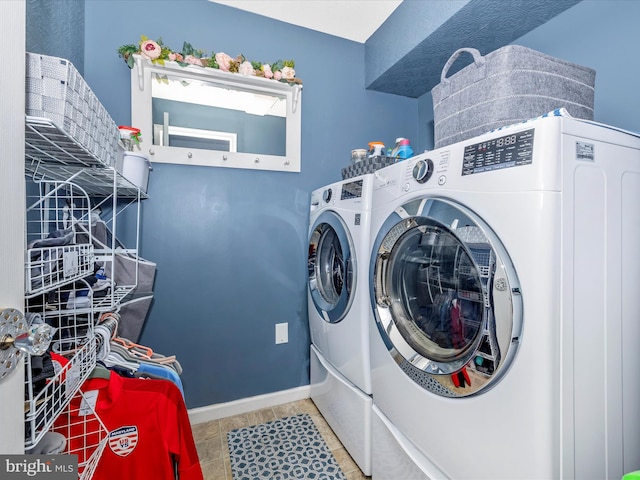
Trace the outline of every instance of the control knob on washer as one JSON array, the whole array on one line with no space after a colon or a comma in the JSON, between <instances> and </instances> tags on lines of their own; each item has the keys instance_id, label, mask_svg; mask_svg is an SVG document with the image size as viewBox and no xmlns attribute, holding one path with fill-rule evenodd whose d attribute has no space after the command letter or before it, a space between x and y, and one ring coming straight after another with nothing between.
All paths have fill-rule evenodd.
<instances>
[{"instance_id":1,"label":"control knob on washer","mask_svg":"<svg viewBox=\"0 0 640 480\"><path fill-rule=\"evenodd\" d=\"M413 170L413 177L418 183L423 184L427 182L431 176L433 172L434 168L433 163L431 159L422 159L415 163Z\"/></svg>"},{"instance_id":2,"label":"control knob on washer","mask_svg":"<svg viewBox=\"0 0 640 480\"><path fill-rule=\"evenodd\" d=\"M327 188L329 189L324 190L323 195L323 199L325 203L329 203L332 197L332 192L331 188Z\"/></svg>"}]
</instances>

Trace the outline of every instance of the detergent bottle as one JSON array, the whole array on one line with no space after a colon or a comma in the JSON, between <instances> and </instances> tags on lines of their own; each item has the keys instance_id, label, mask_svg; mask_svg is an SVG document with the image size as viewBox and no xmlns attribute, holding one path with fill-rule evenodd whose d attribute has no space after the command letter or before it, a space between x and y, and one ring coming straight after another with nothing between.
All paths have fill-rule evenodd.
<instances>
[{"instance_id":1,"label":"detergent bottle","mask_svg":"<svg viewBox=\"0 0 640 480\"><path fill-rule=\"evenodd\" d=\"M404 138L397 138L396 141L396 147L392 153L392 154L396 159L396 161L399 161L407 159L413 156L413 150L408 139Z\"/></svg>"}]
</instances>

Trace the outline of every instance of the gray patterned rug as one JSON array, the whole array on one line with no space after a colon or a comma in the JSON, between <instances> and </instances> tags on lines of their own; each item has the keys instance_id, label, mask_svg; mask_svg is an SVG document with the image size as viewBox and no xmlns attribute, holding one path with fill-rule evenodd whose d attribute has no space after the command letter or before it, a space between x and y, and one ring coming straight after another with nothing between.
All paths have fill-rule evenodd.
<instances>
[{"instance_id":1,"label":"gray patterned rug","mask_svg":"<svg viewBox=\"0 0 640 480\"><path fill-rule=\"evenodd\" d=\"M309 414L301 414L272 421L262 424L233 430L227 433L232 471L234 480L347 480Z\"/></svg>"}]
</instances>

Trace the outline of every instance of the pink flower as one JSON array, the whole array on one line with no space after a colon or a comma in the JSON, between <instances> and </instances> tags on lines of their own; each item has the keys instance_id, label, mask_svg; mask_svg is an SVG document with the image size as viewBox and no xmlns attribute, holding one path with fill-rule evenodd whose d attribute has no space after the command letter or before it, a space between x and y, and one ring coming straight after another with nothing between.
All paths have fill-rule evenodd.
<instances>
[{"instance_id":1,"label":"pink flower","mask_svg":"<svg viewBox=\"0 0 640 480\"><path fill-rule=\"evenodd\" d=\"M282 79L282 71L279 70L275 72L273 78L278 81Z\"/></svg>"},{"instance_id":2,"label":"pink flower","mask_svg":"<svg viewBox=\"0 0 640 480\"><path fill-rule=\"evenodd\" d=\"M168 57L170 61L174 61L183 62L183 56L179 53L178 53L173 52L169 53Z\"/></svg>"},{"instance_id":3,"label":"pink flower","mask_svg":"<svg viewBox=\"0 0 640 480\"><path fill-rule=\"evenodd\" d=\"M161 48L159 44L152 40L147 40L142 42L140 46L141 54L143 57L149 60L154 60L160 57L161 53Z\"/></svg>"},{"instance_id":4,"label":"pink flower","mask_svg":"<svg viewBox=\"0 0 640 480\"><path fill-rule=\"evenodd\" d=\"M239 73L246 76L254 76L255 72L253 67L250 61L246 61L242 62L238 69L238 73Z\"/></svg>"},{"instance_id":5,"label":"pink flower","mask_svg":"<svg viewBox=\"0 0 640 480\"><path fill-rule=\"evenodd\" d=\"M284 66L282 69L282 77L288 80L293 80L295 77L295 71L293 68Z\"/></svg>"},{"instance_id":6,"label":"pink flower","mask_svg":"<svg viewBox=\"0 0 640 480\"><path fill-rule=\"evenodd\" d=\"M265 78L269 79L273 78L274 75L269 64L263 64L261 67L261 69Z\"/></svg>"},{"instance_id":7,"label":"pink flower","mask_svg":"<svg viewBox=\"0 0 640 480\"><path fill-rule=\"evenodd\" d=\"M215 58L220 70L225 71L229 71L230 63L233 60L230 56L223 52L220 52L215 54Z\"/></svg>"},{"instance_id":8,"label":"pink flower","mask_svg":"<svg viewBox=\"0 0 640 480\"><path fill-rule=\"evenodd\" d=\"M190 64L195 65L202 66L202 63L200 59L192 55L188 55L184 58L184 62Z\"/></svg>"}]
</instances>

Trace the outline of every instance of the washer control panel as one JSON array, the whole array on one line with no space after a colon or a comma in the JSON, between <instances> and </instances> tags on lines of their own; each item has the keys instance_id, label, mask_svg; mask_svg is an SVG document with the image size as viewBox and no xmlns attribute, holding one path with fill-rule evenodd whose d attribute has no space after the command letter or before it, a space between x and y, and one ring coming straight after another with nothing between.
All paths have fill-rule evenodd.
<instances>
[{"instance_id":1,"label":"washer control panel","mask_svg":"<svg viewBox=\"0 0 640 480\"><path fill-rule=\"evenodd\" d=\"M533 151L534 129L530 129L466 146L464 152L462 171L462 176L524 165L531 164L533 159Z\"/></svg>"}]
</instances>

